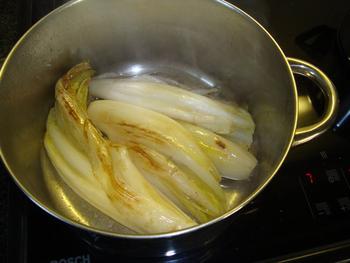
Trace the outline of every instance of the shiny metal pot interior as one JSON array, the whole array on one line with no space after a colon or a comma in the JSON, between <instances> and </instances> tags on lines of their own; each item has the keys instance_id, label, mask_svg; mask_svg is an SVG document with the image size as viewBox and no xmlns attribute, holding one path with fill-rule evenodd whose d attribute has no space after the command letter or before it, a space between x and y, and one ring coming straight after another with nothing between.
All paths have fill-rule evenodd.
<instances>
[{"instance_id":1,"label":"shiny metal pot interior","mask_svg":"<svg viewBox=\"0 0 350 263\"><path fill-rule=\"evenodd\" d=\"M219 225L251 200L271 179L283 161L292 143L297 121L297 93L291 69L286 58L272 37L249 16L237 8L223 1L203 0L179 0L175 1L161 0L75 0L49 14L24 35L8 57L1 71L0 94L0 141L2 157L13 178L19 186L32 200L49 213L74 226L100 234L132 240L177 239L181 236L205 236L208 241L219 232ZM40 155L47 114L54 101L54 84L65 71L83 60L89 60L98 73L111 71L128 74L156 71L189 84L220 87L224 97L247 105L256 123L253 150L257 153L258 165L251 180L229 183L234 209L206 224L174 233L155 235L137 235L129 232L84 202L67 187L54 173L43 176L40 164Z\"/></svg>"}]
</instances>

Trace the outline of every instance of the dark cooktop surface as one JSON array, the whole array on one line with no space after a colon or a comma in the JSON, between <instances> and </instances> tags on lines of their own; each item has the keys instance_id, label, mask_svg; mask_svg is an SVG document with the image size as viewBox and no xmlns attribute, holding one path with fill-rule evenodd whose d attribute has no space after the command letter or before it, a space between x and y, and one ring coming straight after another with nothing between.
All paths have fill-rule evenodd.
<instances>
[{"instance_id":1,"label":"dark cooktop surface","mask_svg":"<svg viewBox=\"0 0 350 263\"><path fill-rule=\"evenodd\" d=\"M125 255L116 246L114 254L96 248L98 237L91 241L89 245L74 231L70 227L48 215L28 200L13 183L5 169L0 167L0 262L129 262L211 262L234 261L241 262L264 261L268 262L301 260L316 262L350 260L350 152L349 126L345 117L341 127L335 131L331 130L312 142L292 149L285 163L273 180L255 200L241 211L240 215L216 241L204 247L178 255L170 253L168 257L156 258L144 258L140 255ZM340 96L341 108L340 121L349 108L348 84L350 84L348 60L350 23L348 17L350 10L350 2L345 0L328 1L274 0L240 0L231 2L255 17L275 38L287 56L304 59L321 68L334 81ZM0 0L0 57L4 57L22 33L41 17L66 1L42 0ZM309 82L298 78L297 85L312 95L313 87Z\"/></svg>"}]
</instances>

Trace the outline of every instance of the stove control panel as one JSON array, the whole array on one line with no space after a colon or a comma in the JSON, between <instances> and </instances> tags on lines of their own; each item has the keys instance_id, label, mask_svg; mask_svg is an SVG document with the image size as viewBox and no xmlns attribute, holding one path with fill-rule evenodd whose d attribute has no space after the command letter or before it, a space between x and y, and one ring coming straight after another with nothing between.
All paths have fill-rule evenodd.
<instances>
[{"instance_id":1,"label":"stove control panel","mask_svg":"<svg viewBox=\"0 0 350 263\"><path fill-rule=\"evenodd\" d=\"M333 217L347 216L350 215L350 163L348 163L341 157L329 158L325 152L320 153L323 158L319 161L310 164L301 170L299 179L308 204L313 217L316 219L321 219Z\"/></svg>"}]
</instances>

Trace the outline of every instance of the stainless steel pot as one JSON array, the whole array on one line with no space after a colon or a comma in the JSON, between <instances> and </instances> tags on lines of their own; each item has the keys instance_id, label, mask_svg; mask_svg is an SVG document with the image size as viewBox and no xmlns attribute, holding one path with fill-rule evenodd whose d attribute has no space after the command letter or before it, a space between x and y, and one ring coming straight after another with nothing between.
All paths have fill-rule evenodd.
<instances>
[{"instance_id":1,"label":"stainless steel pot","mask_svg":"<svg viewBox=\"0 0 350 263\"><path fill-rule=\"evenodd\" d=\"M48 213L86 233L93 233L105 238L127 242L139 242L140 247L154 247L158 254L166 255L175 248L181 250L204 244L215 238L235 214L258 194L270 181L284 160L290 147L307 141L324 132L332 122L337 110L337 98L335 89L330 80L317 68L303 61L286 57L269 33L247 14L227 2L210 0L74 0L54 11L36 24L23 36L13 49L3 65L0 76L0 136L1 156L14 180L27 196ZM53 103L54 85L57 80L68 68L87 58L98 72L112 71L127 74L135 74L146 71L159 72L189 84L221 87L222 96L247 105L256 122L255 142L253 148L256 152L259 163L251 180L225 184L232 190L231 201L234 207L231 211L205 224L173 233L153 235L138 235L129 232L84 202L67 187L54 172L43 175L40 162L40 155L47 114ZM318 123L297 129L298 98L293 73L303 75L315 81L323 91L326 98L326 111Z\"/></svg>"}]
</instances>

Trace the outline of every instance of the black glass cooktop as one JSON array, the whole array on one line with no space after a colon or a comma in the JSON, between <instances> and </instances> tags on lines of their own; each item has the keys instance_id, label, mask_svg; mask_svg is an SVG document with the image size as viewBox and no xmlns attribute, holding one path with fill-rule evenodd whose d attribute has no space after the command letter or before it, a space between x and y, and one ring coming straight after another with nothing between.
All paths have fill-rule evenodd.
<instances>
[{"instance_id":1,"label":"black glass cooktop","mask_svg":"<svg viewBox=\"0 0 350 263\"><path fill-rule=\"evenodd\" d=\"M259 261L268 262L284 261L337 262L350 262L350 141L349 124L346 117L350 108L348 87L350 83L349 73L350 29L350 5L349 1L254 0L230 1L249 13L268 29L288 56L304 59L321 68L334 81L340 95L341 109L337 126L312 142L292 149L285 163L273 180L255 200L241 211L240 215L218 239L195 250L180 254L171 251L163 257L145 257L141 254L125 254L116 247L113 251L97 248L98 240L97 236L87 242L72 228L48 215L28 200L14 184L2 166L0 170L0 235L1 255L0 262L44 262L57 263L74 262L249 262ZM43 0L24 0L20 1L0 0L1 30L1 57L5 56L16 39L38 19L65 1ZM306 91L312 93L312 85L306 81L298 78L296 83Z\"/></svg>"}]
</instances>

